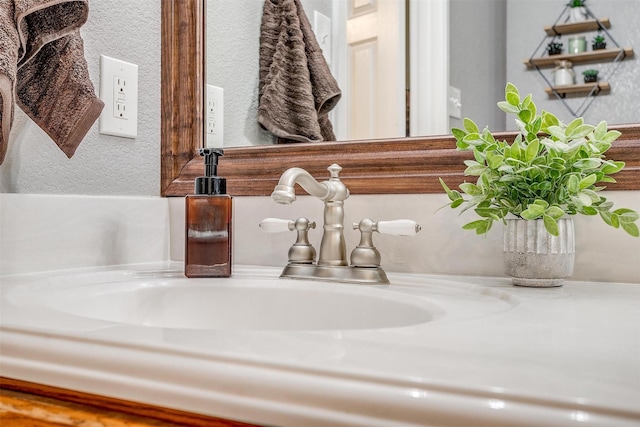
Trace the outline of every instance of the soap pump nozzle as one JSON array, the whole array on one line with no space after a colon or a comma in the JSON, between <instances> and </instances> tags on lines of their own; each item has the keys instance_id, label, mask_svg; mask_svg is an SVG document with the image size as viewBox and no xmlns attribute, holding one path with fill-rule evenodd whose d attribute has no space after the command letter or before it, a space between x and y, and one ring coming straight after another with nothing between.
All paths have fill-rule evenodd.
<instances>
[{"instance_id":1,"label":"soap pump nozzle","mask_svg":"<svg viewBox=\"0 0 640 427\"><path fill-rule=\"evenodd\" d=\"M204 156L205 176L197 177L195 181L195 194L206 194L211 195L226 194L226 179L217 176L218 158L223 155L223 149L201 148L198 152L200 156Z\"/></svg>"}]
</instances>

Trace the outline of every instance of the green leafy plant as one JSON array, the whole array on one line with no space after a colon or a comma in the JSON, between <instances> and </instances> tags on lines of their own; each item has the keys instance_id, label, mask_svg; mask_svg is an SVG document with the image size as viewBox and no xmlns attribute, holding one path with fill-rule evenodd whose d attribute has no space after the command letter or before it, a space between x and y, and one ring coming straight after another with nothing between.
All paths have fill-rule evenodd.
<instances>
[{"instance_id":1,"label":"green leafy plant","mask_svg":"<svg viewBox=\"0 0 640 427\"><path fill-rule=\"evenodd\" d=\"M588 69L582 72L583 75L589 77L597 77L598 73L598 70L592 69Z\"/></svg>"},{"instance_id":2,"label":"green leafy plant","mask_svg":"<svg viewBox=\"0 0 640 427\"><path fill-rule=\"evenodd\" d=\"M638 237L640 232L636 223L639 217L637 212L626 208L613 209L613 204L599 193L603 188L595 184L616 182L611 176L623 169L625 163L605 158L605 153L620 135L619 131L607 129L607 124L604 120L596 126L584 123L583 118L576 118L566 126L554 115L545 111L538 115L531 94L522 99L517 88L508 82L505 89L505 101L498 102L498 107L504 112L515 115L519 131L512 143L496 139L486 127L482 132L470 118L463 119L464 129L452 129L459 150L473 151L474 160L465 160L465 175L477 177L476 183L466 182L459 185L460 191L449 188L440 177L440 182L449 197L451 208L462 207L463 212L472 209L481 218L463 225L464 229L475 230L477 234L487 233L495 221L504 221L509 213L526 220L542 219L548 232L553 235L558 235L557 220L566 215L598 215L610 226L623 229L630 235Z\"/></svg>"},{"instance_id":3,"label":"green leafy plant","mask_svg":"<svg viewBox=\"0 0 640 427\"><path fill-rule=\"evenodd\" d=\"M593 38L592 45L592 49L594 50L605 49L606 47L606 43L605 38L603 35L599 34Z\"/></svg>"},{"instance_id":4,"label":"green leafy plant","mask_svg":"<svg viewBox=\"0 0 640 427\"><path fill-rule=\"evenodd\" d=\"M547 50L549 54L550 55L554 55L562 53L562 48L563 44L561 42L553 41L547 44Z\"/></svg>"},{"instance_id":5,"label":"green leafy plant","mask_svg":"<svg viewBox=\"0 0 640 427\"><path fill-rule=\"evenodd\" d=\"M587 0L571 0L567 5L573 8L576 7L580 7L584 6L584 2Z\"/></svg>"}]
</instances>

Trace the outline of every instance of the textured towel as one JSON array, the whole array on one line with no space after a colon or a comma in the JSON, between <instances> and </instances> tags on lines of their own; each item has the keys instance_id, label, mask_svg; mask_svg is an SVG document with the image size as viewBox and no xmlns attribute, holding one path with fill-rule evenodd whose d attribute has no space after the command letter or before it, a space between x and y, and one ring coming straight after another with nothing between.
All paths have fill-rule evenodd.
<instances>
[{"instance_id":1,"label":"textured towel","mask_svg":"<svg viewBox=\"0 0 640 427\"><path fill-rule=\"evenodd\" d=\"M312 142L336 140L328 115L340 99L341 93L337 83L331 73L299 0L266 0L263 11L260 42L260 73L258 119L259 123L276 136L299 142Z\"/></svg>"},{"instance_id":2,"label":"textured towel","mask_svg":"<svg viewBox=\"0 0 640 427\"><path fill-rule=\"evenodd\" d=\"M78 29L86 22L88 15L88 0L0 0L0 115L0 164L4 160L14 111L14 102L18 104L54 141L67 156L71 157L91 126L99 116L104 104L97 96L90 80L82 42Z\"/></svg>"}]
</instances>

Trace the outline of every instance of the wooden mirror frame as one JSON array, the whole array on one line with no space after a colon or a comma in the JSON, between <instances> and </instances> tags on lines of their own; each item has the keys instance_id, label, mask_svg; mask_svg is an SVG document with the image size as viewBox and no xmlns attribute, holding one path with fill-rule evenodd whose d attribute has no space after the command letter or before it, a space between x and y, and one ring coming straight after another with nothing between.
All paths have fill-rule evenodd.
<instances>
[{"instance_id":1,"label":"wooden mirror frame","mask_svg":"<svg viewBox=\"0 0 640 427\"><path fill-rule=\"evenodd\" d=\"M463 182L463 160L470 157L470 153L457 151L452 135L356 141L227 148L220 164L220 174L227 178L228 193L238 196L270 195L280 175L287 167L301 166L320 179L328 178L327 167L334 162L343 166L341 177L353 194L383 194L394 193L413 194L442 192L437 177L443 177L451 187ZM203 174L202 160L196 155L196 150L203 145L203 96L205 61L205 0L162 0L162 38L161 183L161 195L166 196L182 196L192 193L194 178ZM611 158L626 162L625 169L615 175L617 183L608 185L610 190L640 190L640 124L612 126L623 133L608 152ZM496 135L502 138L513 139L515 132L504 132Z\"/></svg>"}]
</instances>

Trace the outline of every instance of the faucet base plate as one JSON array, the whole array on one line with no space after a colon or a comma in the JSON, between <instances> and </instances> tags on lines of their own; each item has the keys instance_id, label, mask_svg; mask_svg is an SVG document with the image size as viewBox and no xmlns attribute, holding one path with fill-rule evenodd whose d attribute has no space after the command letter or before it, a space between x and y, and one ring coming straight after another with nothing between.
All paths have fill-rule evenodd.
<instances>
[{"instance_id":1,"label":"faucet base plate","mask_svg":"<svg viewBox=\"0 0 640 427\"><path fill-rule=\"evenodd\" d=\"M362 267L340 266L321 266L310 264L289 264L282 270L281 278L301 279L312 280L339 282L361 284L388 284L390 283L384 271L381 267Z\"/></svg>"}]
</instances>

